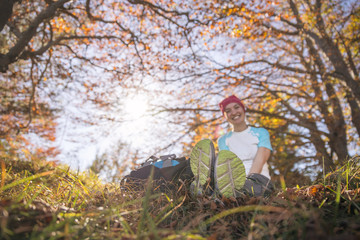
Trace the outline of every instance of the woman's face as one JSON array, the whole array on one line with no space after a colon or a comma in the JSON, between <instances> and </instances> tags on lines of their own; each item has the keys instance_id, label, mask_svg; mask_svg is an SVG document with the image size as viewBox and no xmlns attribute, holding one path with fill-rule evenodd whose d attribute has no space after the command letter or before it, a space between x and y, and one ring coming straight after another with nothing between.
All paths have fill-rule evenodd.
<instances>
[{"instance_id":1,"label":"woman's face","mask_svg":"<svg viewBox=\"0 0 360 240\"><path fill-rule=\"evenodd\" d=\"M241 105L237 103L230 103L225 107L224 114L224 115L228 122L234 126L245 124L245 112Z\"/></svg>"}]
</instances>

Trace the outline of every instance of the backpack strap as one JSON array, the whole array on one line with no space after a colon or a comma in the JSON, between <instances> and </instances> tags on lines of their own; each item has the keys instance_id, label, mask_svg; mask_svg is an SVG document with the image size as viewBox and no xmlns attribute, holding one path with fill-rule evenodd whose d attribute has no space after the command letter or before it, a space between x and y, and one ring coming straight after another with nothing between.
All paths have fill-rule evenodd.
<instances>
[{"instance_id":1,"label":"backpack strap","mask_svg":"<svg viewBox=\"0 0 360 240\"><path fill-rule=\"evenodd\" d=\"M155 162L159 160L159 158L156 158L158 157L152 155L152 156L149 157L145 162L141 164L141 167L147 166L150 165L150 164Z\"/></svg>"},{"instance_id":2,"label":"backpack strap","mask_svg":"<svg viewBox=\"0 0 360 240\"><path fill-rule=\"evenodd\" d=\"M168 154L170 155L166 155L160 156L160 159L164 161L167 160L171 160L176 159L176 154Z\"/></svg>"}]
</instances>

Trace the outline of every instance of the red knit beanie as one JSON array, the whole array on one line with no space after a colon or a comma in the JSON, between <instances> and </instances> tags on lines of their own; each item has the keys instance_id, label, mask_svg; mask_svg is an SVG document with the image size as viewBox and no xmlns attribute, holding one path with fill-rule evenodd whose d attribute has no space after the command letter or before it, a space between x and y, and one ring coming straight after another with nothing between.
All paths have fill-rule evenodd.
<instances>
[{"instance_id":1,"label":"red knit beanie","mask_svg":"<svg viewBox=\"0 0 360 240\"><path fill-rule=\"evenodd\" d=\"M219 103L220 109L222 112L224 116L224 112L227 105L231 103L238 103L243 109L245 112L245 108L243 104L239 98L233 95L231 96L230 96L226 98Z\"/></svg>"}]
</instances>

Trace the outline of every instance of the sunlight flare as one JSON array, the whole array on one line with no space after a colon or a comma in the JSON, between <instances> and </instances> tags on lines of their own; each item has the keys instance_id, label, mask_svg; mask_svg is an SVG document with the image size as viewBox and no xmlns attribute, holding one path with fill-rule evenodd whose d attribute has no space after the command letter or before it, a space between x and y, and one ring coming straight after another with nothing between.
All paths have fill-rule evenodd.
<instances>
[{"instance_id":1,"label":"sunlight flare","mask_svg":"<svg viewBox=\"0 0 360 240\"><path fill-rule=\"evenodd\" d=\"M124 108L125 118L128 120L139 120L139 118L141 118L145 116L149 109L148 101L144 95L136 95L136 96L126 99L126 101L124 103Z\"/></svg>"}]
</instances>

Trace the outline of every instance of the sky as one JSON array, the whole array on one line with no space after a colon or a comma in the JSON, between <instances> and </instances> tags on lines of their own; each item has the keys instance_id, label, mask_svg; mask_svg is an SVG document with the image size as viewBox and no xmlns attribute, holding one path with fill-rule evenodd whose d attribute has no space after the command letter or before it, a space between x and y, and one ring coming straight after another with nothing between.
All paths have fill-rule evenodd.
<instances>
[{"instance_id":1,"label":"sky","mask_svg":"<svg viewBox=\"0 0 360 240\"><path fill-rule=\"evenodd\" d=\"M175 146L166 151L158 152L160 147L162 148L169 144L169 140L176 139L179 133L173 126L169 125L161 114L154 116L151 111L153 105L157 105L167 101L171 102L176 100L176 96L158 96L154 94L165 87L154 82L148 89L152 89L152 95L148 92L134 90L129 92L124 93L122 89L118 89L120 100L116 101L112 110L103 112L108 118L115 119L114 121L104 121L94 125L84 125L73 119L73 116L81 116L83 113L83 118L87 118L88 114L92 115L102 116L98 110L79 106L75 99L69 101L69 97L63 98L68 100L64 104L64 110L58 121L57 140L55 144L62 152L58 157L60 161L68 165L73 169L83 171L90 167L95 157L107 152L111 152L119 141L127 143L131 149L135 150L140 149L140 155L144 160L154 154L158 156L173 153L181 155L182 145Z\"/></svg>"}]
</instances>

